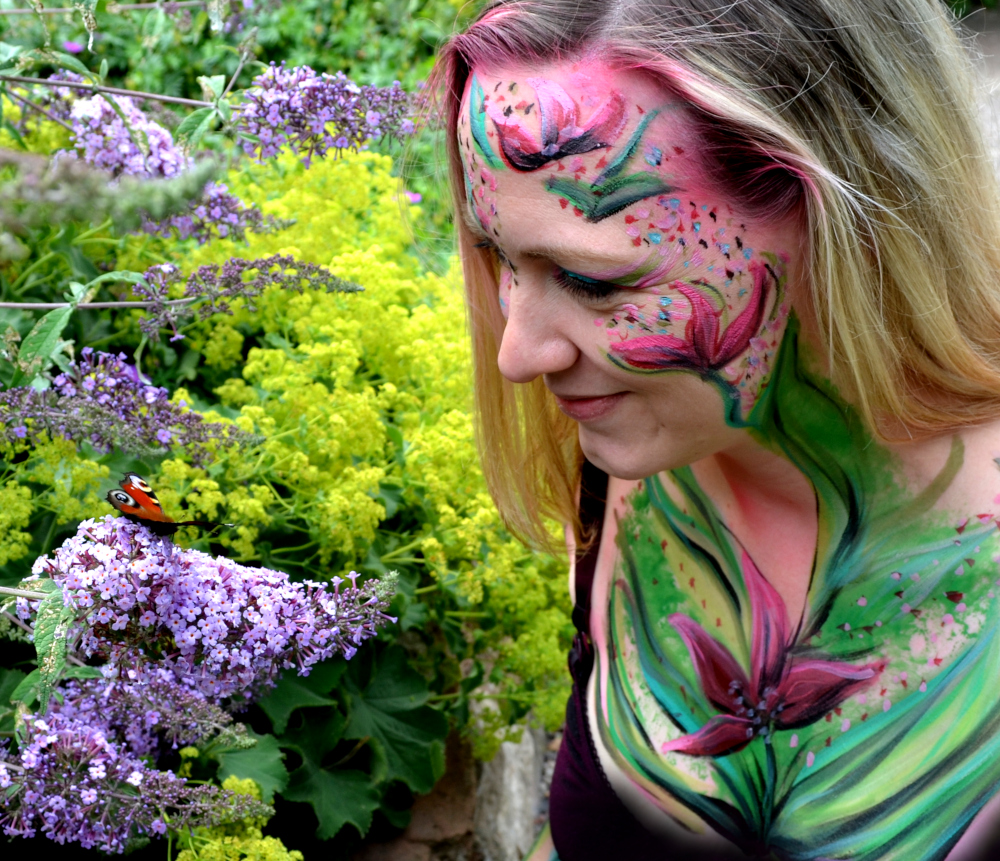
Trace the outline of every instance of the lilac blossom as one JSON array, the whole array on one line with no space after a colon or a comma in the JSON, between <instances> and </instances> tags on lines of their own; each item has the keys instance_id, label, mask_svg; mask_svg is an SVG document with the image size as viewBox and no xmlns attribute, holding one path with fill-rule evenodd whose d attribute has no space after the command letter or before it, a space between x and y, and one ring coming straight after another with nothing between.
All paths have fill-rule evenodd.
<instances>
[{"instance_id":1,"label":"lilac blossom","mask_svg":"<svg viewBox=\"0 0 1000 861\"><path fill-rule=\"evenodd\" d=\"M63 589L65 603L79 611L70 637L81 657L103 661L107 678L143 684L162 669L170 672L178 682L215 703L247 701L274 684L281 671L294 667L303 675L315 664L337 654L349 658L388 621L396 621L385 613L394 586L391 581L373 580L359 586L353 571L348 582L334 576L331 586L310 581L292 583L286 574L263 568L253 568L195 550L181 550L142 526L110 515L100 520L88 520L50 557L39 557L32 575L49 577ZM18 616L27 621L38 605L18 598Z\"/></svg>"},{"instance_id":2,"label":"lilac blossom","mask_svg":"<svg viewBox=\"0 0 1000 861\"><path fill-rule=\"evenodd\" d=\"M203 265L187 276L183 296L190 304L170 300L171 288L183 278L181 271L171 264L157 264L144 273L144 283L132 286L134 294L152 303L146 314L140 321L140 329L151 339L158 338L161 329L167 328L173 331L172 341L184 337L177 331L180 325L194 316L196 302L198 318L203 319L218 313L232 314L230 302L238 298L245 300L247 311L256 311L254 300L269 287L276 286L301 293L305 289L333 292L356 292L362 289L358 285L342 280L323 267L296 259L290 255L276 254L252 260L231 257L221 267L215 264Z\"/></svg>"},{"instance_id":3,"label":"lilac blossom","mask_svg":"<svg viewBox=\"0 0 1000 861\"><path fill-rule=\"evenodd\" d=\"M324 156L332 151L335 157L348 149L355 150L374 138L402 139L414 131L409 97L397 81L388 87L359 86L340 72L334 75L317 73L308 66L289 67L273 64L254 79L234 113L234 122L244 136L243 147L245 152L262 160L276 155L286 148L301 156L307 167L314 155Z\"/></svg>"},{"instance_id":4,"label":"lilac blossom","mask_svg":"<svg viewBox=\"0 0 1000 861\"><path fill-rule=\"evenodd\" d=\"M195 786L167 771L157 771L112 736L102 720L92 723L80 717L56 711L44 717L32 716L26 721L17 753L0 746L0 825L7 836L32 837L40 833L59 843L78 842L85 848L96 848L109 853L120 853L145 835L164 834L166 819L174 829L211 825L252 816L267 815L272 809L249 796L236 794L211 786Z\"/></svg>"},{"instance_id":5,"label":"lilac blossom","mask_svg":"<svg viewBox=\"0 0 1000 861\"><path fill-rule=\"evenodd\" d=\"M215 447L251 443L255 438L230 425L206 422L200 414L186 409L184 404L171 402L166 389L152 385L125 356L94 351L86 346L78 360L70 363L68 370L56 376L50 389L40 391L30 386L16 387L0 392L0 437L13 443L24 439L34 443L43 439L59 437L88 442L104 453L115 447L138 454L162 451L164 447L187 449L195 463L206 463Z\"/></svg>"}]
</instances>

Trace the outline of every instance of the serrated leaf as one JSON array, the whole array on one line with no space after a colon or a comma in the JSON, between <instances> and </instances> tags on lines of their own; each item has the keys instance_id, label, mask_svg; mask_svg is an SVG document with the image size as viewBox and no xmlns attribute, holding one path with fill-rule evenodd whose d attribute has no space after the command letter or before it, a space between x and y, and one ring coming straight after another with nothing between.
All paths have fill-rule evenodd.
<instances>
[{"instance_id":1,"label":"serrated leaf","mask_svg":"<svg viewBox=\"0 0 1000 861\"><path fill-rule=\"evenodd\" d=\"M332 705L336 702L325 695L338 681L343 672L344 666L343 661L334 662L330 661L320 665L307 677L301 677L293 670L288 670L283 674L275 688L263 699L257 703L271 720L275 732L281 735L285 730L292 712L299 708L326 706Z\"/></svg>"},{"instance_id":2,"label":"serrated leaf","mask_svg":"<svg viewBox=\"0 0 1000 861\"><path fill-rule=\"evenodd\" d=\"M373 812L379 807L380 794L366 774L356 770L325 770L308 761L291 774L288 787L282 794L287 800L310 803L320 823L315 836L324 840L332 839L346 823L353 825L363 837L371 826Z\"/></svg>"},{"instance_id":3,"label":"serrated leaf","mask_svg":"<svg viewBox=\"0 0 1000 861\"><path fill-rule=\"evenodd\" d=\"M280 749L278 741L273 735L258 735L250 730L250 735L258 742L254 748L224 751L214 754L220 763L217 774L220 781L232 775L242 779L250 778L256 782L261 789L262 797L265 802L271 803L276 792L283 793L289 782L289 773L284 764L285 755Z\"/></svg>"},{"instance_id":4,"label":"serrated leaf","mask_svg":"<svg viewBox=\"0 0 1000 861\"><path fill-rule=\"evenodd\" d=\"M330 709L326 714L319 717L310 716L310 720L303 720L301 726L288 732L279 739L279 745L294 750L302 756L303 760L311 762L318 768L322 768L324 756L335 748L342 739L347 719L340 711Z\"/></svg>"},{"instance_id":5,"label":"serrated leaf","mask_svg":"<svg viewBox=\"0 0 1000 861\"><path fill-rule=\"evenodd\" d=\"M53 592L40 602L34 624L34 640L40 677L38 691L39 711L43 712L47 709L48 701L55 685L61 677L66 664L67 644L66 636L75 616L75 608L65 605L62 592Z\"/></svg>"},{"instance_id":6,"label":"serrated leaf","mask_svg":"<svg viewBox=\"0 0 1000 861\"><path fill-rule=\"evenodd\" d=\"M375 751L384 759L387 780L398 779L408 784L413 791L425 793L431 789L443 770L443 741L448 731L448 721L439 711L425 705L430 694L426 681L409 666L404 652L399 647L390 647L379 657L369 680L365 683L351 666L345 683L350 695L350 720L344 734L345 738L371 737Z\"/></svg>"},{"instance_id":7,"label":"serrated leaf","mask_svg":"<svg viewBox=\"0 0 1000 861\"><path fill-rule=\"evenodd\" d=\"M39 368L34 366L45 366L58 345L60 337L73 313L73 307L56 308L44 315L35 325L22 342L19 353L19 366L10 383L11 387L22 385L34 377Z\"/></svg>"}]
</instances>

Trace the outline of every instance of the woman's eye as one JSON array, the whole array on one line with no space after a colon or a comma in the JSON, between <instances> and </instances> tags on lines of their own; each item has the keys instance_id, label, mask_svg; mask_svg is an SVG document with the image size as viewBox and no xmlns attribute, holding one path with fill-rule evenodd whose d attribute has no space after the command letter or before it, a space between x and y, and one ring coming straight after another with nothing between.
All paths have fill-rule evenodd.
<instances>
[{"instance_id":1,"label":"woman's eye","mask_svg":"<svg viewBox=\"0 0 1000 861\"><path fill-rule=\"evenodd\" d=\"M573 294L582 298L591 300L607 298L621 289L618 285L608 282L598 280L577 274L561 268L556 268L554 278L559 285Z\"/></svg>"}]
</instances>

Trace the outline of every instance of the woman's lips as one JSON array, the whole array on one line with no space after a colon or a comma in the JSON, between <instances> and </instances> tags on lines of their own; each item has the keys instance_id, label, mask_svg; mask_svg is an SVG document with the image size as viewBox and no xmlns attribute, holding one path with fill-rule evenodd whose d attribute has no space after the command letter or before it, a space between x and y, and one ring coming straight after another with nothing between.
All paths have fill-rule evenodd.
<instances>
[{"instance_id":1,"label":"woman's lips","mask_svg":"<svg viewBox=\"0 0 1000 861\"><path fill-rule=\"evenodd\" d=\"M592 421L605 416L614 410L627 394L623 392L607 396L584 398L567 398L556 396L557 404L562 412L571 418L579 422Z\"/></svg>"}]
</instances>

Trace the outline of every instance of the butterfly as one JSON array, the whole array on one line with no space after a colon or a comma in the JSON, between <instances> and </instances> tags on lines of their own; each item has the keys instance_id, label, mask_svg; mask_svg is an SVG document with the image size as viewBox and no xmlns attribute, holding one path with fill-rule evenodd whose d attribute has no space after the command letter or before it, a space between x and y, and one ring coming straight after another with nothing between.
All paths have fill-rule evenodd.
<instances>
[{"instance_id":1,"label":"butterfly","mask_svg":"<svg viewBox=\"0 0 1000 861\"><path fill-rule=\"evenodd\" d=\"M163 513L162 508L155 493L142 477L135 473L127 472L119 483L121 489L114 489L108 492L106 500L128 520L145 526L158 536L173 535L181 526L195 526L213 530L222 526L230 527L234 524L228 524L196 520L177 522Z\"/></svg>"}]
</instances>

